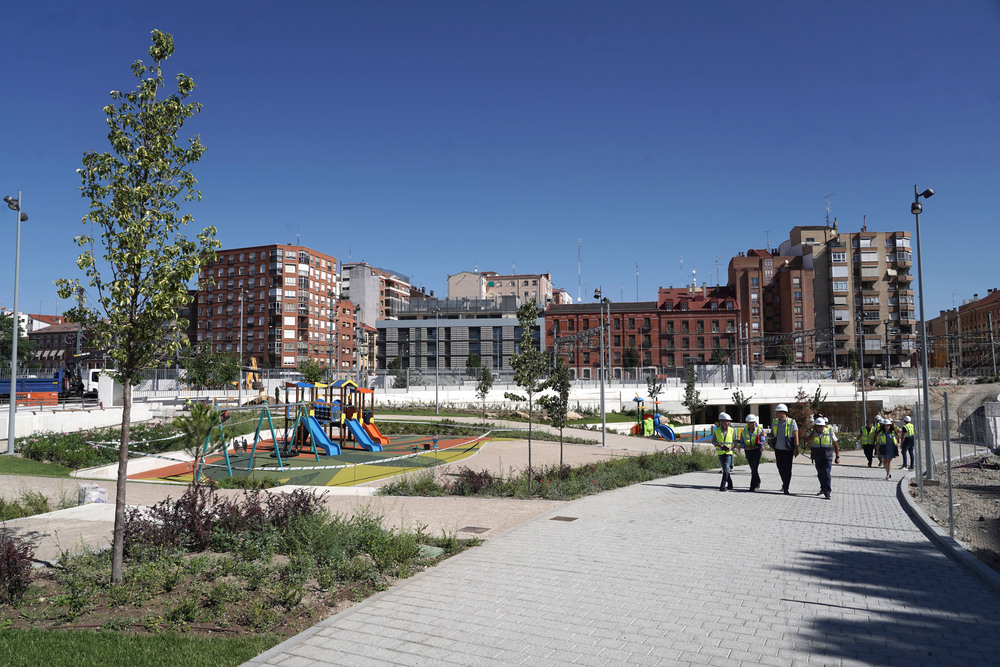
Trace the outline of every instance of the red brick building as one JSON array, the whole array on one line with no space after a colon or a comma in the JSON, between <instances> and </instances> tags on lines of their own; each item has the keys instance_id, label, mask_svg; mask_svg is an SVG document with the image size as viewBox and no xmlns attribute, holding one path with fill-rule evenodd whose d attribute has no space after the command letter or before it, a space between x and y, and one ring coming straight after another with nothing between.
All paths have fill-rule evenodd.
<instances>
[{"instance_id":1,"label":"red brick building","mask_svg":"<svg viewBox=\"0 0 1000 667\"><path fill-rule=\"evenodd\" d=\"M637 302L611 303L605 306L605 318L610 305L606 363L609 375L614 378L641 377L651 370L661 374L683 367L689 362L710 362L714 354L727 356L730 348L735 349L740 311L733 291L727 286L703 287L660 288L657 302ZM550 341L565 340L554 347L556 353L569 364L575 379L598 378L600 366L599 341L597 334L601 322L600 303L586 304L552 304L545 311L545 340Z\"/></svg>"}]
</instances>

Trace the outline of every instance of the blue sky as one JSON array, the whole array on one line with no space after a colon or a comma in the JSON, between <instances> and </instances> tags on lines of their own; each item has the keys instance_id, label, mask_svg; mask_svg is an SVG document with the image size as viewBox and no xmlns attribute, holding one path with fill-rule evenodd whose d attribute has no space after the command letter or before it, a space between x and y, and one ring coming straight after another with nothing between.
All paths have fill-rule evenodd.
<instances>
[{"instance_id":1,"label":"blue sky","mask_svg":"<svg viewBox=\"0 0 1000 667\"><path fill-rule=\"evenodd\" d=\"M192 209L196 226L215 225L225 247L295 241L335 255L395 269L442 295L448 274L471 269L552 273L555 283L577 296L578 238L581 242L584 299L600 284L613 299L635 300L637 263L640 300L654 300L658 286L679 285L695 266L698 281L715 282L717 256L723 283L728 259L739 251L781 242L795 224L823 224L826 194L842 230L857 230L866 214L870 230L913 230L912 186L937 190L921 218L927 315L1000 284L995 244L1000 192L1000 4L996 0L775 2L716 1L288 2L35 2L5 7L0 53L6 83L1 105L0 191L22 195L30 221L21 228L21 310L62 312L51 281L76 274L74 236L82 232L86 203L79 195L77 170L83 151L107 149L103 112L110 90L135 87L128 65L146 55L153 27L174 34L177 49L165 71L193 75L204 111L186 126L184 136L199 134L208 151L194 170L205 199ZM13 305L13 213L4 208L0 260L0 304Z\"/></svg>"}]
</instances>

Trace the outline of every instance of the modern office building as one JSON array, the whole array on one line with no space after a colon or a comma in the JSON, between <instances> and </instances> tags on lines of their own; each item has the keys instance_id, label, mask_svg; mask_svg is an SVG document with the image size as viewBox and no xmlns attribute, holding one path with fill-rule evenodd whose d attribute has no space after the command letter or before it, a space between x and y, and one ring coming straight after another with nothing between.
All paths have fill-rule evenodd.
<instances>
[{"instance_id":1,"label":"modern office building","mask_svg":"<svg viewBox=\"0 0 1000 667\"><path fill-rule=\"evenodd\" d=\"M356 362L355 329L355 305L348 300L338 298L337 258L303 246L273 244L261 246L217 250L217 259L203 267L200 273L199 290L191 309L195 346L209 340L215 352L242 350L244 364L254 357L262 368L294 368L308 358L332 366L336 377L352 377Z\"/></svg>"},{"instance_id":2,"label":"modern office building","mask_svg":"<svg viewBox=\"0 0 1000 667\"><path fill-rule=\"evenodd\" d=\"M470 355L476 355L484 366L496 370L510 370L510 357L519 349L521 332L516 313L523 300L514 295L487 299L440 299L430 298L412 301L406 309L400 311L398 320L382 320L378 322L378 369L383 370L398 357L402 368L423 372L434 372L438 367L441 372L465 373ZM534 338L541 349L545 349L543 318L540 313Z\"/></svg>"}]
</instances>

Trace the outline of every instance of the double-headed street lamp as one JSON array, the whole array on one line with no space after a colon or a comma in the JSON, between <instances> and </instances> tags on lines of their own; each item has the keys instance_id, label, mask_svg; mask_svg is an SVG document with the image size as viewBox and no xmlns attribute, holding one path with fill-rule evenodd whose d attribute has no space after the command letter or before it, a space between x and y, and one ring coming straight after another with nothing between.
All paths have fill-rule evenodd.
<instances>
[{"instance_id":1,"label":"double-headed street lamp","mask_svg":"<svg viewBox=\"0 0 1000 667\"><path fill-rule=\"evenodd\" d=\"M7 454L12 456L15 452L16 383L17 377L17 365L19 330L18 298L19 282L20 235L21 223L28 220L28 216L21 209L21 192L19 191L16 199L11 196L4 197L4 202L15 212L16 224L15 263L12 328L11 363L7 449Z\"/></svg>"},{"instance_id":2,"label":"double-headed street lamp","mask_svg":"<svg viewBox=\"0 0 1000 667\"><path fill-rule=\"evenodd\" d=\"M928 199L935 194L933 190L928 188L921 192L915 184L914 189L914 200L911 206L911 213L915 215L916 242L918 273L919 306L920 310L921 357L923 384L923 397L924 401L922 417L927 456L927 471L924 478L928 481L934 482L934 459L931 446L931 426L929 397L928 360L926 330L926 323L924 309L924 291L922 279L922 266L920 232L920 214L922 210L921 198Z\"/></svg>"}]
</instances>

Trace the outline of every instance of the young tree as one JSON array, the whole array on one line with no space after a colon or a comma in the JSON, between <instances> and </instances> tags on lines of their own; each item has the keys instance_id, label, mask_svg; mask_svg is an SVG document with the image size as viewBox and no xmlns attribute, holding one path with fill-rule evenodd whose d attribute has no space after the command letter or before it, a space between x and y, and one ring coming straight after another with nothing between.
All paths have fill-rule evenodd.
<instances>
[{"instance_id":1,"label":"young tree","mask_svg":"<svg viewBox=\"0 0 1000 667\"><path fill-rule=\"evenodd\" d=\"M12 336L13 328L13 316L4 313L0 315L0 359L9 363L13 346ZM19 365L29 363L33 357L33 343L25 334L19 322L18 325L18 359Z\"/></svg>"},{"instance_id":2,"label":"young tree","mask_svg":"<svg viewBox=\"0 0 1000 667\"><path fill-rule=\"evenodd\" d=\"M408 388L408 376L407 372L402 366L402 358L397 356L387 365L387 369L393 377L393 388Z\"/></svg>"},{"instance_id":3,"label":"young tree","mask_svg":"<svg viewBox=\"0 0 1000 667\"><path fill-rule=\"evenodd\" d=\"M477 378L480 372L480 368L482 368L482 363L480 355L472 353L470 353L466 361L466 369L467 375L471 378Z\"/></svg>"},{"instance_id":4,"label":"young tree","mask_svg":"<svg viewBox=\"0 0 1000 667\"><path fill-rule=\"evenodd\" d=\"M658 382L655 372L651 372L646 377L648 394L654 405L654 411L658 412L658 396L662 393L663 387L662 383Z\"/></svg>"},{"instance_id":5,"label":"young tree","mask_svg":"<svg viewBox=\"0 0 1000 667\"><path fill-rule=\"evenodd\" d=\"M528 474L530 491L532 468L532 434L534 395L545 389L547 385L545 380L546 366L545 357L535 344L533 331L537 323L537 307L535 301L531 300L523 304L517 311L517 318L522 331L520 350L513 355L510 364L514 371L514 381L523 390L525 396L505 391L505 398L514 401L527 401L529 410L528 451Z\"/></svg>"},{"instance_id":6,"label":"young tree","mask_svg":"<svg viewBox=\"0 0 1000 667\"><path fill-rule=\"evenodd\" d=\"M560 437L560 466L563 466L563 429L568 425L569 397L571 386L571 375L570 368L562 358L558 358L550 376L548 386L555 391L554 395L540 397L538 401L543 408L552 426L559 429Z\"/></svg>"},{"instance_id":7,"label":"young tree","mask_svg":"<svg viewBox=\"0 0 1000 667\"><path fill-rule=\"evenodd\" d=\"M481 400L483 408L483 422L486 423L486 415L485 400L489 392L493 386L493 376L491 370L485 366L480 366L476 386L476 395Z\"/></svg>"},{"instance_id":8,"label":"young tree","mask_svg":"<svg viewBox=\"0 0 1000 667\"><path fill-rule=\"evenodd\" d=\"M184 451L192 457L193 485L197 486L199 482L199 465L203 457L210 453L213 445L222 444L222 434L219 428L221 424L221 414L211 406L204 403L193 403L189 413L174 420L173 425L181 432Z\"/></svg>"},{"instance_id":9,"label":"young tree","mask_svg":"<svg viewBox=\"0 0 1000 667\"><path fill-rule=\"evenodd\" d=\"M781 345L778 350L779 361L780 365L788 366L793 364L795 359L794 349L788 345Z\"/></svg>"},{"instance_id":10,"label":"young tree","mask_svg":"<svg viewBox=\"0 0 1000 667\"><path fill-rule=\"evenodd\" d=\"M640 356L638 350L634 347L627 347L622 354L622 364L623 368L635 368L639 366L640 360Z\"/></svg>"},{"instance_id":11,"label":"young tree","mask_svg":"<svg viewBox=\"0 0 1000 667\"><path fill-rule=\"evenodd\" d=\"M215 353L212 349L211 341L203 341L195 353L183 360L183 366L185 370L184 383L192 387L213 389L227 386L239 379L240 367L238 356L232 352Z\"/></svg>"},{"instance_id":12,"label":"young tree","mask_svg":"<svg viewBox=\"0 0 1000 667\"><path fill-rule=\"evenodd\" d=\"M685 397L682 403L689 411L692 429L692 447L696 440L695 429L695 417L707 404L700 399L700 393L696 388L696 374L694 364L688 364L687 375L687 379L685 387Z\"/></svg>"},{"instance_id":13,"label":"young tree","mask_svg":"<svg viewBox=\"0 0 1000 667\"><path fill-rule=\"evenodd\" d=\"M789 404L789 416L795 420L801 430L804 429L807 431L812 428L811 397L806 393L802 387L798 387L794 402Z\"/></svg>"},{"instance_id":14,"label":"young tree","mask_svg":"<svg viewBox=\"0 0 1000 667\"><path fill-rule=\"evenodd\" d=\"M822 413L829 393L822 393L821 388L817 387L814 396L809 401L809 406L813 414L817 414Z\"/></svg>"},{"instance_id":15,"label":"young tree","mask_svg":"<svg viewBox=\"0 0 1000 667\"><path fill-rule=\"evenodd\" d=\"M724 364L729 357L730 351L717 345L713 347L710 363L715 364Z\"/></svg>"},{"instance_id":16,"label":"young tree","mask_svg":"<svg viewBox=\"0 0 1000 667\"><path fill-rule=\"evenodd\" d=\"M180 333L188 324L178 317L178 310L188 303L188 286L202 263L214 258L214 249L219 247L215 227L208 227L189 240L180 231L193 220L189 213L181 213L182 204L201 200L194 175L187 169L198 161L205 150L197 135L182 144L177 139L185 121L199 112L202 105L186 101L196 87L192 77L178 73L176 93L165 92L162 65L174 52L173 37L154 29L149 54L152 64L135 61L131 69L139 84L130 92L111 91L112 103L104 107L109 133L110 151L84 153L81 194L89 201L90 210L83 221L90 229L74 240L84 250L76 262L96 296L96 308L81 306L67 313L71 320L84 321L94 346L107 349L113 377L124 386L111 576L112 584L122 583L123 539L132 385L143 369L163 362L182 344ZM57 280L59 297L71 298L80 285L80 279Z\"/></svg>"},{"instance_id":17,"label":"young tree","mask_svg":"<svg viewBox=\"0 0 1000 667\"><path fill-rule=\"evenodd\" d=\"M297 369L302 376L305 383L315 384L324 381L327 374L327 367L313 359L308 358L300 363Z\"/></svg>"},{"instance_id":18,"label":"young tree","mask_svg":"<svg viewBox=\"0 0 1000 667\"><path fill-rule=\"evenodd\" d=\"M733 404L738 415L738 419L742 422L746 414L747 414L752 396L746 396L739 388L733 391L732 396Z\"/></svg>"}]
</instances>

